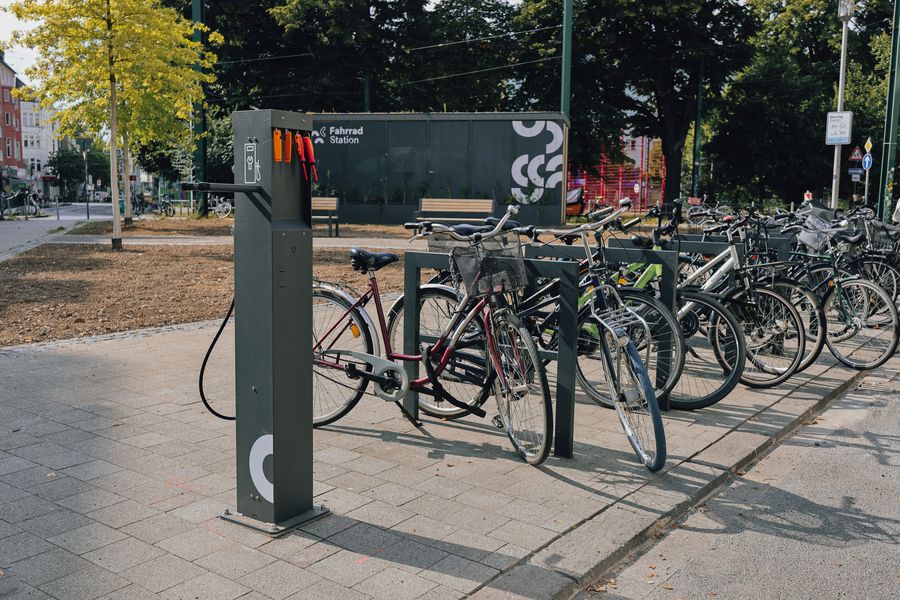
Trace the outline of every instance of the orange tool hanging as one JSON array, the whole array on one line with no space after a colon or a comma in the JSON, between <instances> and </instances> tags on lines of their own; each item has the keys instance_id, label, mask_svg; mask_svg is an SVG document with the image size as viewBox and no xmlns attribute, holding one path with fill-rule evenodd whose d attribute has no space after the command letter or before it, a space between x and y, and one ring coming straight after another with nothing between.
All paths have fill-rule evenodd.
<instances>
[{"instance_id":1,"label":"orange tool hanging","mask_svg":"<svg viewBox=\"0 0 900 600\"><path fill-rule=\"evenodd\" d=\"M314 181L318 181L314 151L312 137L304 137L303 140L305 157L310 166L311 173Z\"/></svg>"},{"instance_id":2,"label":"orange tool hanging","mask_svg":"<svg viewBox=\"0 0 900 600\"><path fill-rule=\"evenodd\" d=\"M292 149L293 143L291 131L286 129L284 133L284 162L288 163L292 162Z\"/></svg>"},{"instance_id":3,"label":"orange tool hanging","mask_svg":"<svg viewBox=\"0 0 900 600\"><path fill-rule=\"evenodd\" d=\"M299 161L300 162L304 177L305 181L309 179L306 165L307 161L306 156L304 150L304 146L303 137L301 132L296 132L293 137L297 148L297 153Z\"/></svg>"},{"instance_id":4,"label":"orange tool hanging","mask_svg":"<svg viewBox=\"0 0 900 600\"><path fill-rule=\"evenodd\" d=\"M280 129L274 129L273 134L273 146L274 162L282 162L282 133Z\"/></svg>"}]
</instances>

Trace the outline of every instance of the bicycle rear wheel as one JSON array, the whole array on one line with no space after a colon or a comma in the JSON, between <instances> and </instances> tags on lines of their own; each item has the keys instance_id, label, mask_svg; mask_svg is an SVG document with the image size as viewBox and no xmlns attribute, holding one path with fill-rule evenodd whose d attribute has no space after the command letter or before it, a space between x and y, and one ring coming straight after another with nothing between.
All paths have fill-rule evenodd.
<instances>
[{"instance_id":1,"label":"bicycle rear wheel","mask_svg":"<svg viewBox=\"0 0 900 600\"><path fill-rule=\"evenodd\" d=\"M846 366L860 370L877 368L886 362L896 351L900 334L897 309L890 295L880 287L870 281L861 279L839 280L829 291L823 304L827 325L826 344L835 358Z\"/></svg>"},{"instance_id":2,"label":"bicycle rear wheel","mask_svg":"<svg viewBox=\"0 0 900 600\"><path fill-rule=\"evenodd\" d=\"M506 309L500 309L492 315L491 324L494 345L488 344L497 373L493 386L501 423L518 454L529 464L539 465L547 458L552 444L553 424L551 398L546 373L535 343L528 330L517 317Z\"/></svg>"},{"instance_id":3,"label":"bicycle rear wheel","mask_svg":"<svg viewBox=\"0 0 900 600\"><path fill-rule=\"evenodd\" d=\"M677 313L685 343L685 359L683 371L669 397L670 406L677 409L692 410L711 406L729 394L739 384L746 358L746 348L740 324L731 312L715 299L705 293L696 291L680 291L677 301L678 307Z\"/></svg>"},{"instance_id":4,"label":"bicycle rear wheel","mask_svg":"<svg viewBox=\"0 0 900 600\"><path fill-rule=\"evenodd\" d=\"M749 387L772 387L785 381L797 371L804 356L806 340L802 320L791 302L775 291L759 287L753 287L747 290L738 289L731 293L725 301L725 306L740 320L746 345L747 362L740 381Z\"/></svg>"},{"instance_id":5,"label":"bicycle rear wheel","mask_svg":"<svg viewBox=\"0 0 900 600\"><path fill-rule=\"evenodd\" d=\"M797 373L804 371L816 361L825 345L826 329L826 319L819 300L815 293L805 286L788 280L776 279L773 284L773 289L789 300L797 311L803 324L806 336L806 343L803 357L797 369Z\"/></svg>"},{"instance_id":6,"label":"bicycle rear wheel","mask_svg":"<svg viewBox=\"0 0 900 600\"><path fill-rule=\"evenodd\" d=\"M334 422L346 415L359 401L366 389L368 382L364 377L350 378L345 370L351 364L362 371L370 370L369 365L349 356L341 355L339 351L350 351L371 354L373 350L373 339L362 314L336 292L322 288L313 288L313 324L313 426L318 427Z\"/></svg>"}]
</instances>

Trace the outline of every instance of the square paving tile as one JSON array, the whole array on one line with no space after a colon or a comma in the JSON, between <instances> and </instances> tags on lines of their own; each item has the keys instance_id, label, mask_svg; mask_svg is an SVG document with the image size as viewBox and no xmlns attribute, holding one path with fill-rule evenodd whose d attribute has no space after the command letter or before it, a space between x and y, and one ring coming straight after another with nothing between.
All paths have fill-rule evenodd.
<instances>
[{"instance_id":1,"label":"square paving tile","mask_svg":"<svg viewBox=\"0 0 900 600\"><path fill-rule=\"evenodd\" d=\"M91 600L114 591L128 585L128 581L100 567L93 565L89 567L39 586L41 590L60 600Z\"/></svg>"},{"instance_id":2,"label":"square paving tile","mask_svg":"<svg viewBox=\"0 0 900 600\"><path fill-rule=\"evenodd\" d=\"M206 570L189 562L170 554L166 554L122 571L119 575L152 592L160 592L191 579L206 574Z\"/></svg>"},{"instance_id":3,"label":"square paving tile","mask_svg":"<svg viewBox=\"0 0 900 600\"><path fill-rule=\"evenodd\" d=\"M164 554L163 550L134 538L126 538L84 554L84 557L98 565L112 572L117 573L149 561Z\"/></svg>"},{"instance_id":4,"label":"square paving tile","mask_svg":"<svg viewBox=\"0 0 900 600\"><path fill-rule=\"evenodd\" d=\"M275 561L275 558L265 553L233 543L193 562L198 565L230 579L235 580L261 568Z\"/></svg>"},{"instance_id":5,"label":"square paving tile","mask_svg":"<svg viewBox=\"0 0 900 600\"><path fill-rule=\"evenodd\" d=\"M241 584L276 600L281 600L299 591L307 588L322 578L307 570L302 569L292 564L282 561L277 561L246 575L236 580Z\"/></svg>"},{"instance_id":6,"label":"square paving tile","mask_svg":"<svg viewBox=\"0 0 900 600\"><path fill-rule=\"evenodd\" d=\"M387 568L357 585L356 588L381 600L414 600L439 585L434 582L396 568Z\"/></svg>"},{"instance_id":7,"label":"square paving tile","mask_svg":"<svg viewBox=\"0 0 900 600\"><path fill-rule=\"evenodd\" d=\"M76 554L83 554L97 549L107 545L128 538L125 534L100 523L91 523L91 524L51 537L49 541Z\"/></svg>"},{"instance_id":8,"label":"square paving tile","mask_svg":"<svg viewBox=\"0 0 900 600\"><path fill-rule=\"evenodd\" d=\"M90 562L61 548L55 548L38 555L32 556L8 566L11 572L31 585L36 586L70 574L89 567L94 566Z\"/></svg>"},{"instance_id":9,"label":"square paving tile","mask_svg":"<svg viewBox=\"0 0 900 600\"><path fill-rule=\"evenodd\" d=\"M207 573L198 577L191 579L166 590L160 595L169 600L232 600L248 593L249 589L235 582L213 573Z\"/></svg>"}]
</instances>

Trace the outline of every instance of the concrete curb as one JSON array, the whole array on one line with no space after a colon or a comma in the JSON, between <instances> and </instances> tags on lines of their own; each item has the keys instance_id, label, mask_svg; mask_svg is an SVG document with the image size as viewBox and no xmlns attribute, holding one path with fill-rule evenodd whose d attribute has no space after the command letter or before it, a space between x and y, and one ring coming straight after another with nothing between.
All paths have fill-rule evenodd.
<instances>
[{"instance_id":1,"label":"concrete curb","mask_svg":"<svg viewBox=\"0 0 900 600\"><path fill-rule=\"evenodd\" d=\"M819 394L811 401L794 399L796 393L837 370L845 370L836 363L802 384L797 384L770 404L756 412L709 444L658 475L649 477L646 483L596 514L574 525L560 535L487 582L472 594L471 598L480 600L542 598L571 599L630 553L730 481L732 477L775 446L794 430L837 398L857 385L868 372L859 371L836 387ZM776 424L774 431L765 422L781 408L786 408L790 415ZM687 490L671 490L671 482L686 477L695 481ZM658 496L662 490L664 497L660 503Z\"/></svg>"}]
</instances>

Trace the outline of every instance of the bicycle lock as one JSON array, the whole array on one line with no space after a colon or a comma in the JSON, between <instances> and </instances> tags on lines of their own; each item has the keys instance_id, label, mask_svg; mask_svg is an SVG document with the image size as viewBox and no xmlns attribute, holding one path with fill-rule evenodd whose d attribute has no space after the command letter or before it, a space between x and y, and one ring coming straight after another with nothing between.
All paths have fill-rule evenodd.
<instances>
[{"instance_id":1,"label":"bicycle lock","mask_svg":"<svg viewBox=\"0 0 900 600\"><path fill-rule=\"evenodd\" d=\"M315 179L314 158L308 141L313 119L304 114L275 110L257 110L233 112L235 183L184 183L184 191L235 193L234 262L235 295L232 303L204 359L200 373L201 398L208 410L220 418L230 418L212 409L203 391L203 376L210 355L233 311L241 315L235 322L235 418L237 475L236 512L226 511L223 518L275 536L328 513L327 508L313 504L312 359L308 345L312 335L312 269L311 180Z\"/></svg>"}]
</instances>

